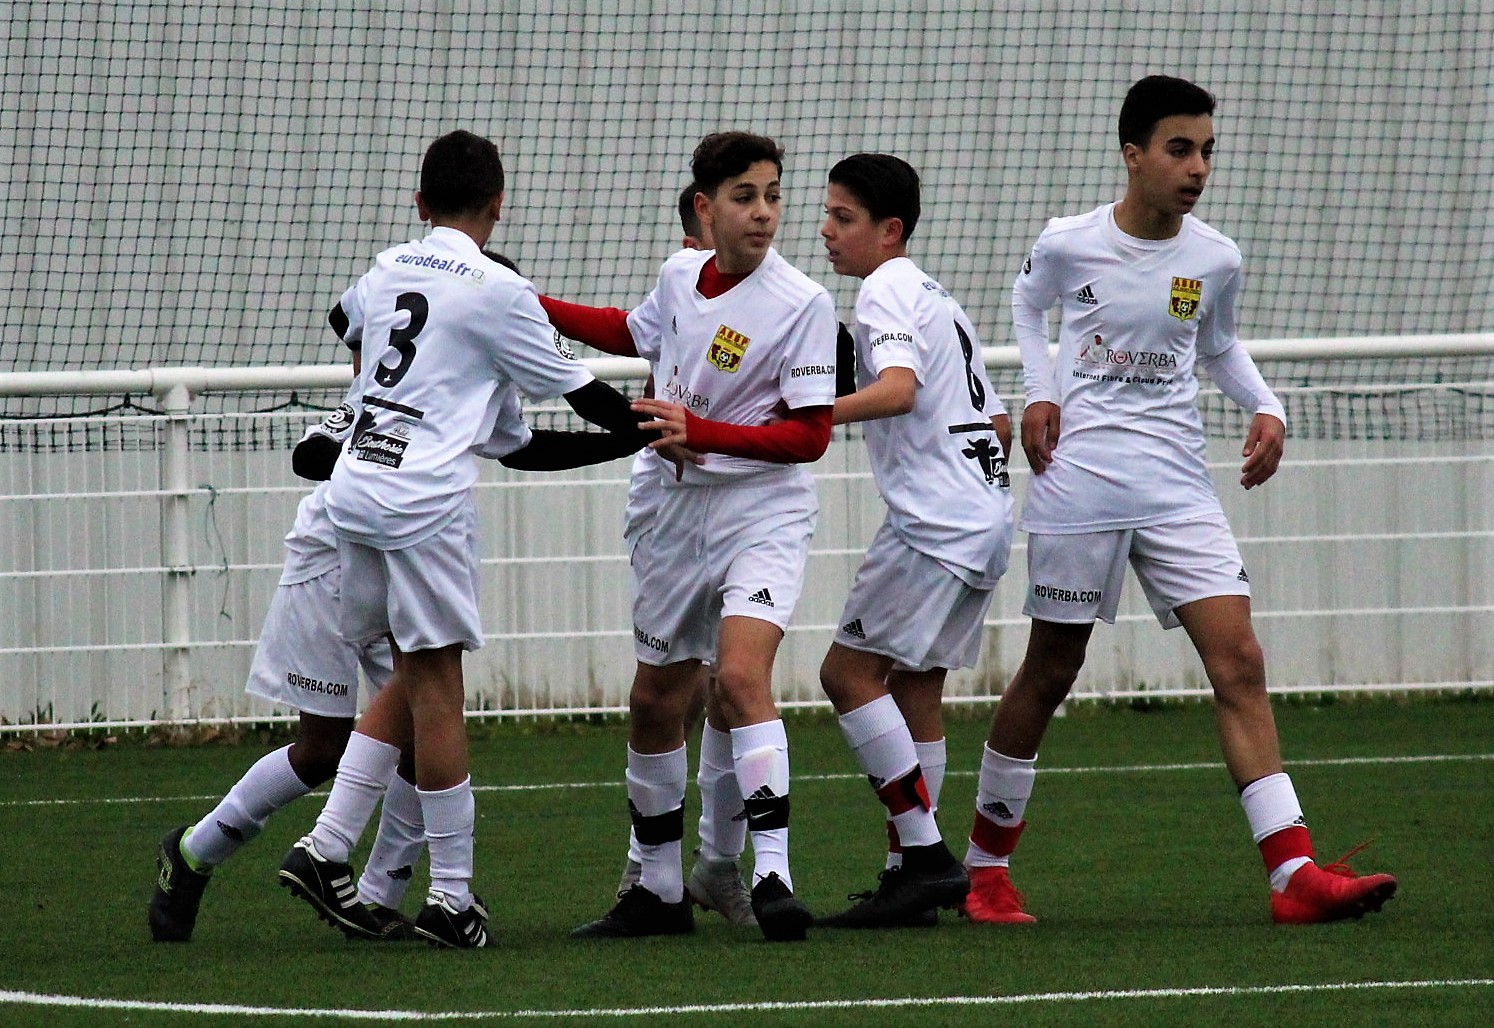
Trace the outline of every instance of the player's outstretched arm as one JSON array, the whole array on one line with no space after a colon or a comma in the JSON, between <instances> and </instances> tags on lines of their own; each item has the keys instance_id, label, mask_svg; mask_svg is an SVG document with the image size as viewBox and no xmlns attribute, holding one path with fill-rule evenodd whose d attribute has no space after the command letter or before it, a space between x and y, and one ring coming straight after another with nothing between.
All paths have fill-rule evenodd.
<instances>
[{"instance_id":1,"label":"player's outstretched arm","mask_svg":"<svg viewBox=\"0 0 1494 1028\"><path fill-rule=\"evenodd\" d=\"M1258 413L1253 417L1242 452L1244 459L1240 484L1247 490L1268 480L1276 473L1284 452L1285 426L1281 420L1268 413Z\"/></svg>"},{"instance_id":2,"label":"player's outstretched arm","mask_svg":"<svg viewBox=\"0 0 1494 1028\"><path fill-rule=\"evenodd\" d=\"M631 455L641 449L648 437L641 432L625 436L609 432L569 432L535 429L527 445L497 459L504 467L524 471L560 471L601 463Z\"/></svg>"},{"instance_id":3,"label":"player's outstretched arm","mask_svg":"<svg viewBox=\"0 0 1494 1028\"><path fill-rule=\"evenodd\" d=\"M1027 404L1023 412L1021 426L1021 442L1029 464L1034 474L1042 474L1052 462L1052 454L1059 440L1061 415L1058 405L1049 401L1035 401Z\"/></svg>"},{"instance_id":4,"label":"player's outstretched arm","mask_svg":"<svg viewBox=\"0 0 1494 1028\"><path fill-rule=\"evenodd\" d=\"M678 446L697 453L718 453L780 463L810 463L820 458L828 447L832 429L832 407L828 405L807 407L790 410L784 420L769 425L749 426L730 424L697 417L681 405L655 399L642 399L633 402L633 410L654 417L640 427L661 432L663 437L649 445L659 451Z\"/></svg>"},{"instance_id":5,"label":"player's outstretched arm","mask_svg":"<svg viewBox=\"0 0 1494 1028\"><path fill-rule=\"evenodd\" d=\"M628 312L617 308L590 307L540 295L540 303L550 321L563 336L617 356L638 357L639 352L627 324Z\"/></svg>"}]
</instances>

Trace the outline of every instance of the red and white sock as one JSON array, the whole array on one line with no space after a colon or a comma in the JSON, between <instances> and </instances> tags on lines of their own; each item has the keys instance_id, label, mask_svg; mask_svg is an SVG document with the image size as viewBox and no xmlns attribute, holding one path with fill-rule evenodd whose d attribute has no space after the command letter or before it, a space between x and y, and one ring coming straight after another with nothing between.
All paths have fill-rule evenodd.
<instances>
[{"instance_id":1,"label":"red and white sock","mask_svg":"<svg viewBox=\"0 0 1494 1028\"><path fill-rule=\"evenodd\" d=\"M1013 758L999 753L986 745L983 749L976 800L976 811L965 861L968 867L1007 866L1025 824L1024 815L1034 786L1036 755L1030 759Z\"/></svg>"},{"instance_id":2,"label":"red and white sock","mask_svg":"<svg viewBox=\"0 0 1494 1028\"><path fill-rule=\"evenodd\" d=\"M839 723L843 733L885 807L901 846L932 845L940 841L913 741L904 717L892 696L884 695L840 716Z\"/></svg>"},{"instance_id":3,"label":"red and white sock","mask_svg":"<svg viewBox=\"0 0 1494 1028\"><path fill-rule=\"evenodd\" d=\"M1313 860L1312 842L1291 780L1285 772L1279 772L1251 782L1241 793L1240 799L1255 842L1259 847L1273 890L1283 891L1291 877L1299 868Z\"/></svg>"}]
</instances>

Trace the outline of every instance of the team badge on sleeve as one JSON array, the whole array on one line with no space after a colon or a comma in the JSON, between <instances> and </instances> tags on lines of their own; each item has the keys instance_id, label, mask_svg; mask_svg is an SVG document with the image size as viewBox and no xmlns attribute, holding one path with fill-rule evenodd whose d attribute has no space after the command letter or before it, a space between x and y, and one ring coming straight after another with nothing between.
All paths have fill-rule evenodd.
<instances>
[{"instance_id":1,"label":"team badge on sleeve","mask_svg":"<svg viewBox=\"0 0 1494 1028\"><path fill-rule=\"evenodd\" d=\"M750 342L750 338L722 324L718 329L707 355L709 362L721 370L733 374L738 370Z\"/></svg>"},{"instance_id":2,"label":"team badge on sleeve","mask_svg":"<svg viewBox=\"0 0 1494 1028\"><path fill-rule=\"evenodd\" d=\"M1201 301L1202 281L1173 276L1169 309L1170 314L1183 322L1196 316Z\"/></svg>"}]
</instances>

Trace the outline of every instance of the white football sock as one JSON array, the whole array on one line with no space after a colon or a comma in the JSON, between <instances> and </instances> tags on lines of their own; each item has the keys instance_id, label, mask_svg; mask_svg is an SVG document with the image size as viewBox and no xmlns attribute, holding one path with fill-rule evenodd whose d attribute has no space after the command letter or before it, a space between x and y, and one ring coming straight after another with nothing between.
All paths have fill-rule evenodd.
<instances>
[{"instance_id":1,"label":"white football sock","mask_svg":"<svg viewBox=\"0 0 1494 1028\"><path fill-rule=\"evenodd\" d=\"M320 853L328 860L346 863L396 770L400 754L398 747L362 734L355 730L351 735L338 767L328 799L310 835Z\"/></svg>"},{"instance_id":2,"label":"white football sock","mask_svg":"<svg viewBox=\"0 0 1494 1028\"><path fill-rule=\"evenodd\" d=\"M786 732L781 718L735 729L730 732L739 791L749 814L755 805L781 800L786 807L789 791L789 762ZM793 886L788 863L789 831L787 825L755 831L749 818L748 827L754 854L754 882L776 872L791 891Z\"/></svg>"},{"instance_id":3,"label":"white football sock","mask_svg":"<svg viewBox=\"0 0 1494 1028\"><path fill-rule=\"evenodd\" d=\"M400 907L412 877L413 867L425 846L425 830L420 796L414 784L397 774L391 778L384 797L376 837L359 883L359 901L395 908Z\"/></svg>"},{"instance_id":4,"label":"white football sock","mask_svg":"<svg viewBox=\"0 0 1494 1028\"><path fill-rule=\"evenodd\" d=\"M640 839L638 845L641 869L640 884L666 903L679 903L684 897L682 862L683 804L688 774L688 758L685 746L660 754L639 754L629 746L627 754L626 782L630 805L635 816L644 818L677 817L679 834L673 838L650 842Z\"/></svg>"},{"instance_id":5,"label":"white football sock","mask_svg":"<svg viewBox=\"0 0 1494 1028\"><path fill-rule=\"evenodd\" d=\"M707 723L703 724L697 781L701 797L701 814L698 825L702 858L713 860L737 860L745 848L747 829L733 758L731 736Z\"/></svg>"},{"instance_id":6,"label":"white football sock","mask_svg":"<svg viewBox=\"0 0 1494 1028\"><path fill-rule=\"evenodd\" d=\"M473 874L475 805L470 776L457 785L444 790L426 791L417 789L424 821L430 864L431 892L443 894L452 908L459 912L469 909L472 901L470 885Z\"/></svg>"},{"instance_id":7,"label":"white football sock","mask_svg":"<svg viewBox=\"0 0 1494 1028\"><path fill-rule=\"evenodd\" d=\"M312 790L294 773L288 757L290 747L286 746L261 757L231 789L227 795L183 839L183 850L190 860L201 866L217 866L258 835L270 815Z\"/></svg>"}]
</instances>

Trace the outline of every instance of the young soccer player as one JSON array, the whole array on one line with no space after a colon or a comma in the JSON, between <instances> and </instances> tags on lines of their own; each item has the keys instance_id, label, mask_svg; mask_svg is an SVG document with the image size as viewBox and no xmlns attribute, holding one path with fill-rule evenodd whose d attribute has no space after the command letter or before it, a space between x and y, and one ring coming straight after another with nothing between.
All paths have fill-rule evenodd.
<instances>
[{"instance_id":1,"label":"young soccer player","mask_svg":"<svg viewBox=\"0 0 1494 1028\"><path fill-rule=\"evenodd\" d=\"M394 676L360 719L341 760L330 796L314 830L293 847L281 865L280 880L351 937L369 936L371 927L350 886L348 857L402 754L412 753L430 860L431 889L414 927L417 934L438 945L465 949L485 945L487 911L471 891L474 806L467 768L461 653L482 644L476 601L477 557L471 488L475 480L474 452L506 431L511 452L523 444L527 431L519 417L516 388L539 400L562 394L580 415L621 435L636 449L645 439L624 399L557 348L531 284L481 252L502 212L504 172L494 144L462 130L437 139L426 152L415 206L433 228L424 239L388 249L338 304L347 319L344 337L364 357L356 386L361 410L346 452L332 472L326 505L338 539L342 576L342 633L348 640L392 639Z\"/></svg>"},{"instance_id":2,"label":"young soccer player","mask_svg":"<svg viewBox=\"0 0 1494 1028\"><path fill-rule=\"evenodd\" d=\"M773 659L798 597L817 507L811 478L800 464L818 459L829 443L835 376L836 320L828 293L790 266L772 247L780 216L782 151L771 138L728 131L702 139L692 159L696 212L712 234L715 251L680 251L665 263L653 293L632 313L551 304L546 307L564 334L601 341L610 352L642 355L651 362L660 397L634 403L665 436L654 447L682 446L704 457L663 478L666 488L652 531L636 550L635 653L639 662L632 691L627 780L632 821L640 843L641 880L604 917L575 929L575 937L618 937L683 933L693 929L681 868L686 755L682 725L699 662L716 659L708 719L730 731L732 759L755 857L751 904L761 930L770 941L802 939L813 917L793 893L788 859L789 775L787 739L770 691Z\"/></svg>"},{"instance_id":3,"label":"young soccer player","mask_svg":"<svg viewBox=\"0 0 1494 1028\"><path fill-rule=\"evenodd\" d=\"M1272 917L1286 923L1331 921L1378 910L1397 888L1393 876L1356 876L1340 863L1318 867L1292 781L1283 773L1261 648L1252 629L1249 580L1206 468L1195 368L1200 365L1230 398L1252 416L1244 445L1240 484L1248 490L1270 480L1283 456L1284 412L1235 334L1241 258L1235 243L1191 215L1209 177L1215 145L1212 96L1187 80L1151 75L1130 88L1119 114L1119 141L1129 180L1123 199L1083 215L1049 221L1016 278L1012 307L1027 391L1021 441L1034 474L1020 522L1029 535L1029 589L1024 612L1033 619L1025 658L995 711L980 771L976 812L967 859L972 884L966 911L975 922L1032 922L1008 876L1008 862L1023 829L1039 744L1051 718L1076 681L1096 617L1113 623L1128 560L1163 628L1183 627L1198 652L1214 693L1218 739L1270 880ZM1046 311L1058 303L1062 315L1057 362L1049 359Z\"/></svg>"},{"instance_id":4,"label":"young soccer player","mask_svg":"<svg viewBox=\"0 0 1494 1028\"><path fill-rule=\"evenodd\" d=\"M685 885L691 899L704 909L716 911L732 923L743 927L757 923L738 863L746 842L746 822L732 762L731 739L726 731L702 718L707 701L710 673L709 665L703 662L696 668L692 697L684 715L683 731L688 735L699 723L701 736L698 758L697 783L702 799L698 825L700 843ZM623 534L636 587L635 557L640 542L652 531L655 516L664 496L663 476L673 470L655 450L643 449L634 460L625 510ZM710 230L702 224L695 210L696 183L690 182L678 196L677 209L683 234L682 249L713 250ZM636 831L630 825L628 857L615 894L620 898L639 882L642 868ZM651 376L644 394L655 395ZM552 302L541 297L542 306Z\"/></svg>"},{"instance_id":5,"label":"young soccer player","mask_svg":"<svg viewBox=\"0 0 1494 1028\"><path fill-rule=\"evenodd\" d=\"M959 304L907 256L908 242L920 216L920 185L916 170L895 155L860 153L841 160L829 172L822 237L835 272L862 280L853 321L860 389L834 403L835 423L862 422L874 479L889 510L858 573L820 674L823 687L839 714L842 731L887 812L895 853L876 890L858 895L859 904L818 924L842 927L896 927L931 923L938 908L962 904L969 886L965 870L944 844L934 817L935 783L924 773L910 719L930 738L924 749L941 766L936 747L944 741L938 706L947 669L975 665L992 590L1007 564L1011 538L1011 505L999 419L1009 435L1009 420L985 373L978 336ZM918 615L908 616L910 596L918 596ZM899 698L911 708L911 719L900 709Z\"/></svg>"},{"instance_id":6,"label":"young soccer player","mask_svg":"<svg viewBox=\"0 0 1494 1028\"><path fill-rule=\"evenodd\" d=\"M345 642L338 633L338 589L340 578L336 541L325 507L327 486L323 482L300 502L292 529L285 538L287 554L282 574L265 619L246 687L247 692L300 712L297 740L259 759L200 822L172 830L160 843L157 880L147 917L154 941L189 941L195 925L202 896L213 870L259 834L270 815L332 777L354 725L360 665L372 691L385 686L393 670L388 641L380 639L359 645ZM357 890L357 900L366 910L377 939L413 939L413 923L398 910L424 839L419 802L408 766L390 779L375 843ZM352 407L346 403L307 435L345 436L352 423Z\"/></svg>"}]
</instances>

